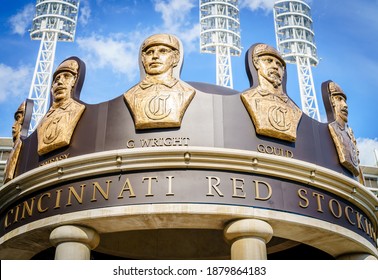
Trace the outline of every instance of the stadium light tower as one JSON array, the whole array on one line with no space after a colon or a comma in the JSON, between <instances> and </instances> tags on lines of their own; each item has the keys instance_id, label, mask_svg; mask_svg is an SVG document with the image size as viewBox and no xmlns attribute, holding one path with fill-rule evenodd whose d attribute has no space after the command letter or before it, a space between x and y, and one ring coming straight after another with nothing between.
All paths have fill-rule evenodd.
<instances>
[{"instance_id":1,"label":"stadium light tower","mask_svg":"<svg viewBox=\"0 0 378 280\"><path fill-rule=\"evenodd\" d=\"M33 19L33 25L30 34L32 40L41 40L38 56L35 68L32 82L29 93L29 99L33 100L34 104L32 118L29 130L29 134L35 130L39 122L46 113L49 97L49 92L51 84L53 66L57 41L63 41L72 42L74 38L80 0L59 0L55 1L49 0L37 0L35 16Z\"/></svg>"},{"instance_id":2,"label":"stadium light tower","mask_svg":"<svg viewBox=\"0 0 378 280\"><path fill-rule=\"evenodd\" d=\"M240 56L241 52L240 33L240 24L239 17L238 0L200 0L200 23L201 27L200 46L201 53L216 53L216 84L224 87L233 88L232 70L231 63L231 56Z\"/></svg>"},{"instance_id":3,"label":"stadium light tower","mask_svg":"<svg viewBox=\"0 0 378 280\"><path fill-rule=\"evenodd\" d=\"M275 2L274 7L274 14L276 38L277 48L287 63L292 63L297 64L297 68L300 91L302 110L308 115L314 119L320 121L320 117L311 68L313 66L317 66L318 62L317 53L312 25L311 10L310 6L304 0L280 0Z\"/></svg>"}]
</instances>

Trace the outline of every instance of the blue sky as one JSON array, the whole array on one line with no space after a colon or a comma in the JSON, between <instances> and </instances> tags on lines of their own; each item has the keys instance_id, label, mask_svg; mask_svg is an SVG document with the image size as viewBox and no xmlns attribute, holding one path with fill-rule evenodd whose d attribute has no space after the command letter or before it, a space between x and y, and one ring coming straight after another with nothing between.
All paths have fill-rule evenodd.
<instances>
[{"instance_id":1,"label":"blue sky","mask_svg":"<svg viewBox=\"0 0 378 280\"><path fill-rule=\"evenodd\" d=\"M54 68L64 59L73 55L80 57L87 65L86 78L81 96L82 101L93 104L109 100L120 95L139 81L138 51L140 43L150 34L166 32L174 34L183 41L185 53L181 79L187 81L195 81L215 84L215 55L199 53L199 0L81 0L75 43L58 43ZM320 88L323 81L332 80L339 84L347 94L349 110L349 123L358 139L362 164L374 164L373 149L378 147L378 0L308 0L312 8L315 36L320 62L318 66L312 69L320 112L324 122L325 116ZM28 96L40 42L30 40L29 31L33 18L35 1L27 0L4 0L0 12L0 137L10 137L14 112L22 101ZM244 54L253 43L262 42L276 47L272 9L275 0L240 0L241 41L243 49L242 56L232 58L234 89L241 91L247 89L249 85L244 66ZM295 65L288 65L288 94L299 105L300 99Z\"/></svg>"}]
</instances>

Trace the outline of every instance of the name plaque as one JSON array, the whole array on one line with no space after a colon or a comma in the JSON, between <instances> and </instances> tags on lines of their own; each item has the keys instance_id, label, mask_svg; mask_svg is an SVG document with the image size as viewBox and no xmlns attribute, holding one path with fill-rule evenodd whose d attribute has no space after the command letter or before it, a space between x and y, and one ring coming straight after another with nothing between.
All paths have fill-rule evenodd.
<instances>
[{"instance_id":1,"label":"name plaque","mask_svg":"<svg viewBox=\"0 0 378 280\"><path fill-rule=\"evenodd\" d=\"M149 204L211 204L248 207L279 211L302 215L329 222L351 230L363 237L376 246L376 231L373 227L373 224L363 211L348 201L331 193L300 183L260 175L206 170L160 170L155 171L106 175L68 183L60 184L33 194L20 200L1 213L1 236L16 228L34 221L57 215L107 207L126 206Z\"/></svg>"}]
</instances>

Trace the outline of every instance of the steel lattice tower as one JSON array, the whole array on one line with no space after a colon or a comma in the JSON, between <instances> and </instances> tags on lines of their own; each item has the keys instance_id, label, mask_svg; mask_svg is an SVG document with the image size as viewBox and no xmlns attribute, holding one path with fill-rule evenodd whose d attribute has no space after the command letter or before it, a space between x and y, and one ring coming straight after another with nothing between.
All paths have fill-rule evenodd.
<instances>
[{"instance_id":1,"label":"steel lattice tower","mask_svg":"<svg viewBox=\"0 0 378 280\"><path fill-rule=\"evenodd\" d=\"M280 0L275 2L274 7L274 14L276 38L277 48L287 63L292 63L297 64L297 68L300 91L302 110L308 115L316 120L320 121L320 117L316 95L312 74L311 67L318 65L317 51L314 38L314 34L312 26L311 9L309 5L304 0Z\"/></svg>"},{"instance_id":2,"label":"steel lattice tower","mask_svg":"<svg viewBox=\"0 0 378 280\"><path fill-rule=\"evenodd\" d=\"M240 24L239 17L238 0L200 0L200 22L201 26L200 49L202 53L216 53L216 84L224 87L233 88L232 70L231 63L231 56L240 56L241 52L240 33Z\"/></svg>"},{"instance_id":3,"label":"steel lattice tower","mask_svg":"<svg viewBox=\"0 0 378 280\"><path fill-rule=\"evenodd\" d=\"M58 41L72 42L74 39L79 6L79 0L59 0L55 1L47 0L37 0L35 16L33 19L33 25L30 34L32 40L41 40L39 51L29 95L29 99L33 99L34 103L32 118L29 130L29 134L35 130L39 122L46 113L49 97L56 46Z\"/></svg>"}]
</instances>

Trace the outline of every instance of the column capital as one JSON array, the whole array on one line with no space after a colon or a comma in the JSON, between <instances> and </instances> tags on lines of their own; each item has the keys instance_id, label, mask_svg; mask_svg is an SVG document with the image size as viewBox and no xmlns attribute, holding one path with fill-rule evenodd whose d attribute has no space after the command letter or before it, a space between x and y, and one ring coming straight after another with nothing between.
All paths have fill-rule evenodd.
<instances>
[{"instance_id":1,"label":"column capital","mask_svg":"<svg viewBox=\"0 0 378 280\"><path fill-rule=\"evenodd\" d=\"M231 242L236 239L249 237L260 238L264 240L266 244L270 241L273 235L273 230L270 224L264 221L256 219L242 219L234 221L227 225L224 231L224 234L227 240Z\"/></svg>"},{"instance_id":2,"label":"column capital","mask_svg":"<svg viewBox=\"0 0 378 280\"><path fill-rule=\"evenodd\" d=\"M84 244L90 248L91 250L97 247L99 243L100 239L99 234L93 229L86 227L75 225L63 225L56 228L51 232L50 237L50 242L55 246L65 242L75 242Z\"/></svg>"}]
</instances>

